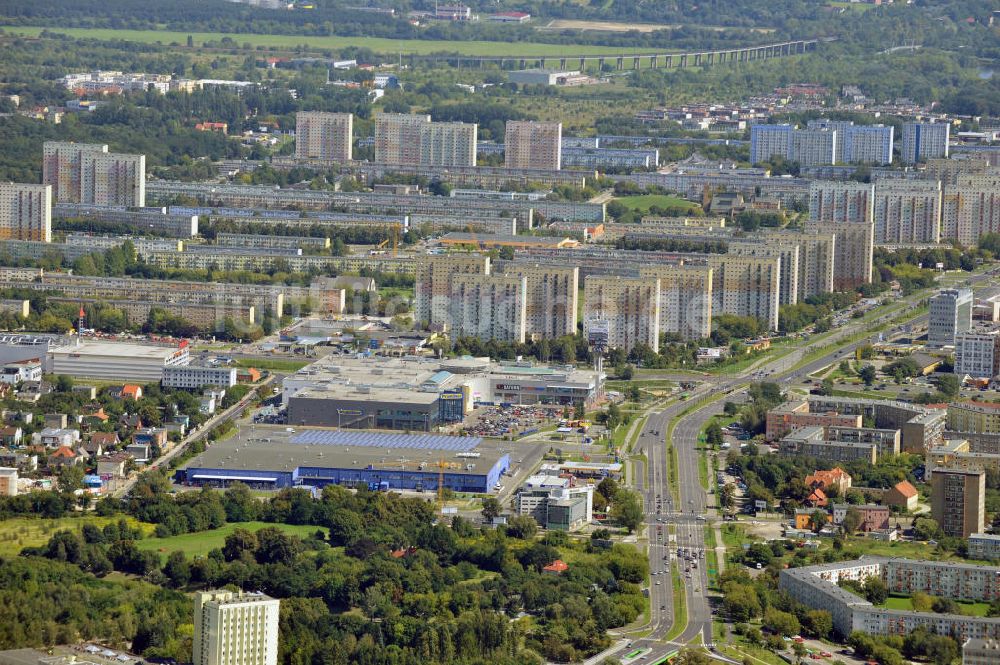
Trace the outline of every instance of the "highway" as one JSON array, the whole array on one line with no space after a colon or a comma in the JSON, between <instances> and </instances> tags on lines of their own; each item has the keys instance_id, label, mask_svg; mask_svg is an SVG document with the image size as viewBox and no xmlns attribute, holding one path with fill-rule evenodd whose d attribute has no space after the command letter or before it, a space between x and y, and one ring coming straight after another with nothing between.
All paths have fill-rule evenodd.
<instances>
[{"instance_id":1,"label":"highway","mask_svg":"<svg viewBox=\"0 0 1000 665\"><path fill-rule=\"evenodd\" d=\"M850 322L819 342L821 348L830 347L828 352L798 367L803 358L817 349L808 344L782 357L752 368L740 375L710 377L690 392L687 400L674 402L662 410L650 414L632 450L646 454L649 466L636 459L632 466L636 489L642 494L646 506L650 569L653 574L650 589L650 616L647 636L633 641L630 647L650 649L643 662L652 662L678 647L699 641L714 650L712 611L706 593L708 581L705 560L701 554L705 549L704 529L717 519L716 509L708 507L708 494L699 477L699 436L708 419L721 412L725 401L743 402L746 398L746 388L752 380L773 381L783 385L791 384L853 352L857 347L878 340L878 331L845 345L834 345L839 341L882 326L906 310L902 309L865 322ZM664 641L674 624L671 577L664 556L679 567L685 592L687 624L677 637L669 643ZM673 505L669 479L669 443L665 439L671 422L675 422L671 442L676 449L679 504ZM686 577L687 560L676 557L677 548L696 554L697 568L690 570L691 578ZM681 416L684 411L708 395L725 396ZM992 276L983 272L969 278L966 285L978 285ZM927 314L918 314L897 325L926 322ZM918 294L902 299L913 308L927 294ZM713 657L724 662L736 662L714 651ZM671 524L676 530L676 543L669 543Z\"/></svg>"}]
</instances>

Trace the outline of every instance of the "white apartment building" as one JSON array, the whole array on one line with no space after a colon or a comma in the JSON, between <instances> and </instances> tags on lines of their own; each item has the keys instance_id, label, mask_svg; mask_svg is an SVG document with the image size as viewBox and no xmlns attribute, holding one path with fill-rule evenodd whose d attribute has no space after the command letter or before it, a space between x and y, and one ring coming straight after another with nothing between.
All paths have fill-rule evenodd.
<instances>
[{"instance_id":1,"label":"white apartment building","mask_svg":"<svg viewBox=\"0 0 1000 665\"><path fill-rule=\"evenodd\" d=\"M996 560L1000 559L1000 535L996 534L974 533L968 537L968 554L969 558L983 560ZM1000 654L997 660L992 661L993 663L1000 662Z\"/></svg>"},{"instance_id":2,"label":"white apartment building","mask_svg":"<svg viewBox=\"0 0 1000 665\"><path fill-rule=\"evenodd\" d=\"M835 234L820 232L822 225L818 227L808 228L802 233L794 234L795 240L799 243L800 251L800 272L798 282L798 301L802 302L808 297L833 291L835 258L836 254L836 238ZM767 233L764 237L771 237Z\"/></svg>"},{"instance_id":3,"label":"white apartment building","mask_svg":"<svg viewBox=\"0 0 1000 665\"><path fill-rule=\"evenodd\" d=\"M629 278L616 276L590 275L584 281L584 335L588 336L592 327L608 326L608 343L610 347L621 348L629 351L638 344L646 344L655 351L659 351L660 295L660 279L640 278Z\"/></svg>"},{"instance_id":4,"label":"white apartment building","mask_svg":"<svg viewBox=\"0 0 1000 665\"><path fill-rule=\"evenodd\" d=\"M464 256L442 255L426 257L420 260L416 267L414 291L414 315L417 322L431 326L447 325L450 321L451 281L452 274L458 273L490 275L490 256L474 255Z\"/></svg>"},{"instance_id":5,"label":"white apartment building","mask_svg":"<svg viewBox=\"0 0 1000 665\"><path fill-rule=\"evenodd\" d=\"M970 330L972 312L973 298L972 289L943 289L929 299L929 314L927 339L930 346L954 346L958 334Z\"/></svg>"},{"instance_id":6,"label":"white apartment building","mask_svg":"<svg viewBox=\"0 0 1000 665\"><path fill-rule=\"evenodd\" d=\"M164 368L161 384L167 388L173 388L195 390L208 386L216 386L222 388L227 388L237 385L237 369L233 367L221 366L187 365L185 366L168 366Z\"/></svg>"},{"instance_id":7,"label":"white apartment building","mask_svg":"<svg viewBox=\"0 0 1000 665\"><path fill-rule=\"evenodd\" d=\"M707 263L713 269L712 288L713 297L712 310L713 314L724 313L755 317L761 320L769 330L777 330L780 301L781 269L781 260L779 256L740 256L727 254L723 255L706 255Z\"/></svg>"},{"instance_id":8,"label":"white apartment building","mask_svg":"<svg viewBox=\"0 0 1000 665\"><path fill-rule=\"evenodd\" d=\"M991 378L1000 374L1000 331L967 331L955 334L955 352L954 373L960 376L970 376L976 378Z\"/></svg>"},{"instance_id":9,"label":"white apartment building","mask_svg":"<svg viewBox=\"0 0 1000 665\"><path fill-rule=\"evenodd\" d=\"M955 184L946 188L942 208L942 237L949 239L954 239L965 245L975 245L983 234L1000 232L1000 173L994 173L975 175L958 175Z\"/></svg>"},{"instance_id":10,"label":"white apartment building","mask_svg":"<svg viewBox=\"0 0 1000 665\"><path fill-rule=\"evenodd\" d=\"M347 113L309 112L304 111L296 113L296 159L315 159L339 161L350 161L352 157L353 125L353 114Z\"/></svg>"},{"instance_id":11,"label":"white apartment building","mask_svg":"<svg viewBox=\"0 0 1000 665\"><path fill-rule=\"evenodd\" d=\"M904 163L911 164L933 158L939 158L948 157L949 151L950 123L933 123L909 122L903 124L901 150L901 158Z\"/></svg>"},{"instance_id":12,"label":"white apartment building","mask_svg":"<svg viewBox=\"0 0 1000 665\"><path fill-rule=\"evenodd\" d=\"M792 136L794 129L791 125L784 124L780 125L755 125L751 127L751 164L757 164L768 161L776 154L790 159L793 150L792 143Z\"/></svg>"},{"instance_id":13,"label":"white apartment building","mask_svg":"<svg viewBox=\"0 0 1000 665\"><path fill-rule=\"evenodd\" d=\"M41 185L16 183L0 183L0 239L9 239L51 242L51 224L52 186L45 184Z\"/></svg>"},{"instance_id":14,"label":"white apartment building","mask_svg":"<svg viewBox=\"0 0 1000 665\"><path fill-rule=\"evenodd\" d=\"M479 127L474 123L446 122L431 122L430 115L388 114L383 113L375 118L375 163L410 166L440 166L459 167L476 165L477 132Z\"/></svg>"},{"instance_id":15,"label":"white apartment building","mask_svg":"<svg viewBox=\"0 0 1000 665\"><path fill-rule=\"evenodd\" d=\"M805 226L807 233L831 234L835 236L834 251L833 291L846 291L853 290L864 284L871 282L874 239L874 223L865 224L845 222L840 223L827 221L808 221Z\"/></svg>"},{"instance_id":16,"label":"white apartment building","mask_svg":"<svg viewBox=\"0 0 1000 665\"><path fill-rule=\"evenodd\" d=\"M513 121L506 122L505 135L505 168L556 170L560 170L561 164L562 123L554 122Z\"/></svg>"},{"instance_id":17,"label":"white apartment building","mask_svg":"<svg viewBox=\"0 0 1000 665\"><path fill-rule=\"evenodd\" d=\"M935 180L880 180L875 185L874 196L875 242L881 244L916 243L937 243L940 239L940 227L942 192L941 183Z\"/></svg>"},{"instance_id":18,"label":"white apartment building","mask_svg":"<svg viewBox=\"0 0 1000 665\"><path fill-rule=\"evenodd\" d=\"M81 173L80 178L81 196L80 203L105 206L145 207L145 155L96 152L83 152L81 158Z\"/></svg>"},{"instance_id":19,"label":"white apartment building","mask_svg":"<svg viewBox=\"0 0 1000 665\"><path fill-rule=\"evenodd\" d=\"M224 591L196 592L194 607L193 665L276 665L278 648L279 600L260 594Z\"/></svg>"},{"instance_id":20,"label":"white apartment building","mask_svg":"<svg viewBox=\"0 0 1000 665\"><path fill-rule=\"evenodd\" d=\"M834 130L816 129L804 129L792 131L792 159L802 166L808 166L834 164L836 160L838 132Z\"/></svg>"},{"instance_id":21,"label":"white apartment building","mask_svg":"<svg viewBox=\"0 0 1000 665\"><path fill-rule=\"evenodd\" d=\"M456 273L451 276L451 314L449 326L452 337L473 336L481 339L524 343L526 335L527 278L523 277L489 274L468 274Z\"/></svg>"}]
</instances>

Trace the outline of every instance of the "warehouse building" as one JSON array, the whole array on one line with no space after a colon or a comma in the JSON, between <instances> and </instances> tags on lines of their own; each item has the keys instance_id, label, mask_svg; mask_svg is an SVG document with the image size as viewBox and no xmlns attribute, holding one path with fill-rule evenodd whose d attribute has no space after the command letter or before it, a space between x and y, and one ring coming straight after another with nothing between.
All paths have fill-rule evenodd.
<instances>
[{"instance_id":1,"label":"warehouse building","mask_svg":"<svg viewBox=\"0 0 1000 665\"><path fill-rule=\"evenodd\" d=\"M47 353L47 373L84 378L105 379L118 381L125 380L148 382L158 382L162 380L165 369L170 366L187 365L190 359L187 341L182 341L179 346L162 346L86 341L78 341L78 343L49 349Z\"/></svg>"},{"instance_id":2,"label":"warehouse building","mask_svg":"<svg viewBox=\"0 0 1000 665\"><path fill-rule=\"evenodd\" d=\"M459 492L485 493L495 491L510 466L510 456L500 442L488 442L476 437L379 433L256 425L250 429L241 429L233 437L216 443L178 472L178 480L194 486L228 487L232 482L241 482L260 489L277 489L300 486L319 487L331 484L387 490L436 491L441 478L444 487Z\"/></svg>"}]
</instances>

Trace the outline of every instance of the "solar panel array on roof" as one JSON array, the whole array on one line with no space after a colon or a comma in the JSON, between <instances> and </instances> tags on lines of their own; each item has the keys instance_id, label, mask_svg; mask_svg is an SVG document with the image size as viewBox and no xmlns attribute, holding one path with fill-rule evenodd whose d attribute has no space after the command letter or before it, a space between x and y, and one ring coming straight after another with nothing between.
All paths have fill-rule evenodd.
<instances>
[{"instance_id":1,"label":"solar panel array on roof","mask_svg":"<svg viewBox=\"0 0 1000 665\"><path fill-rule=\"evenodd\" d=\"M406 449L442 450L460 452L468 451L478 446L483 440L478 437L460 437L425 434L396 434L350 431L308 430L289 437L289 443L309 445L333 445Z\"/></svg>"}]
</instances>

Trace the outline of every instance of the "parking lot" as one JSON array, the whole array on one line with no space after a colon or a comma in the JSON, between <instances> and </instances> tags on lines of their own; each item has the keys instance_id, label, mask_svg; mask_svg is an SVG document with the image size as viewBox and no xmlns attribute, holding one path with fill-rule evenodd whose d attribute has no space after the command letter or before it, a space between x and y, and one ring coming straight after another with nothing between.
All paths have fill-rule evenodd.
<instances>
[{"instance_id":1,"label":"parking lot","mask_svg":"<svg viewBox=\"0 0 1000 665\"><path fill-rule=\"evenodd\" d=\"M467 424L461 430L471 435L496 438L512 435L530 434L532 430L537 430L556 421L562 417L562 408L554 406L512 406L500 406L478 407L467 419Z\"/></svg>"}]
</instances>

